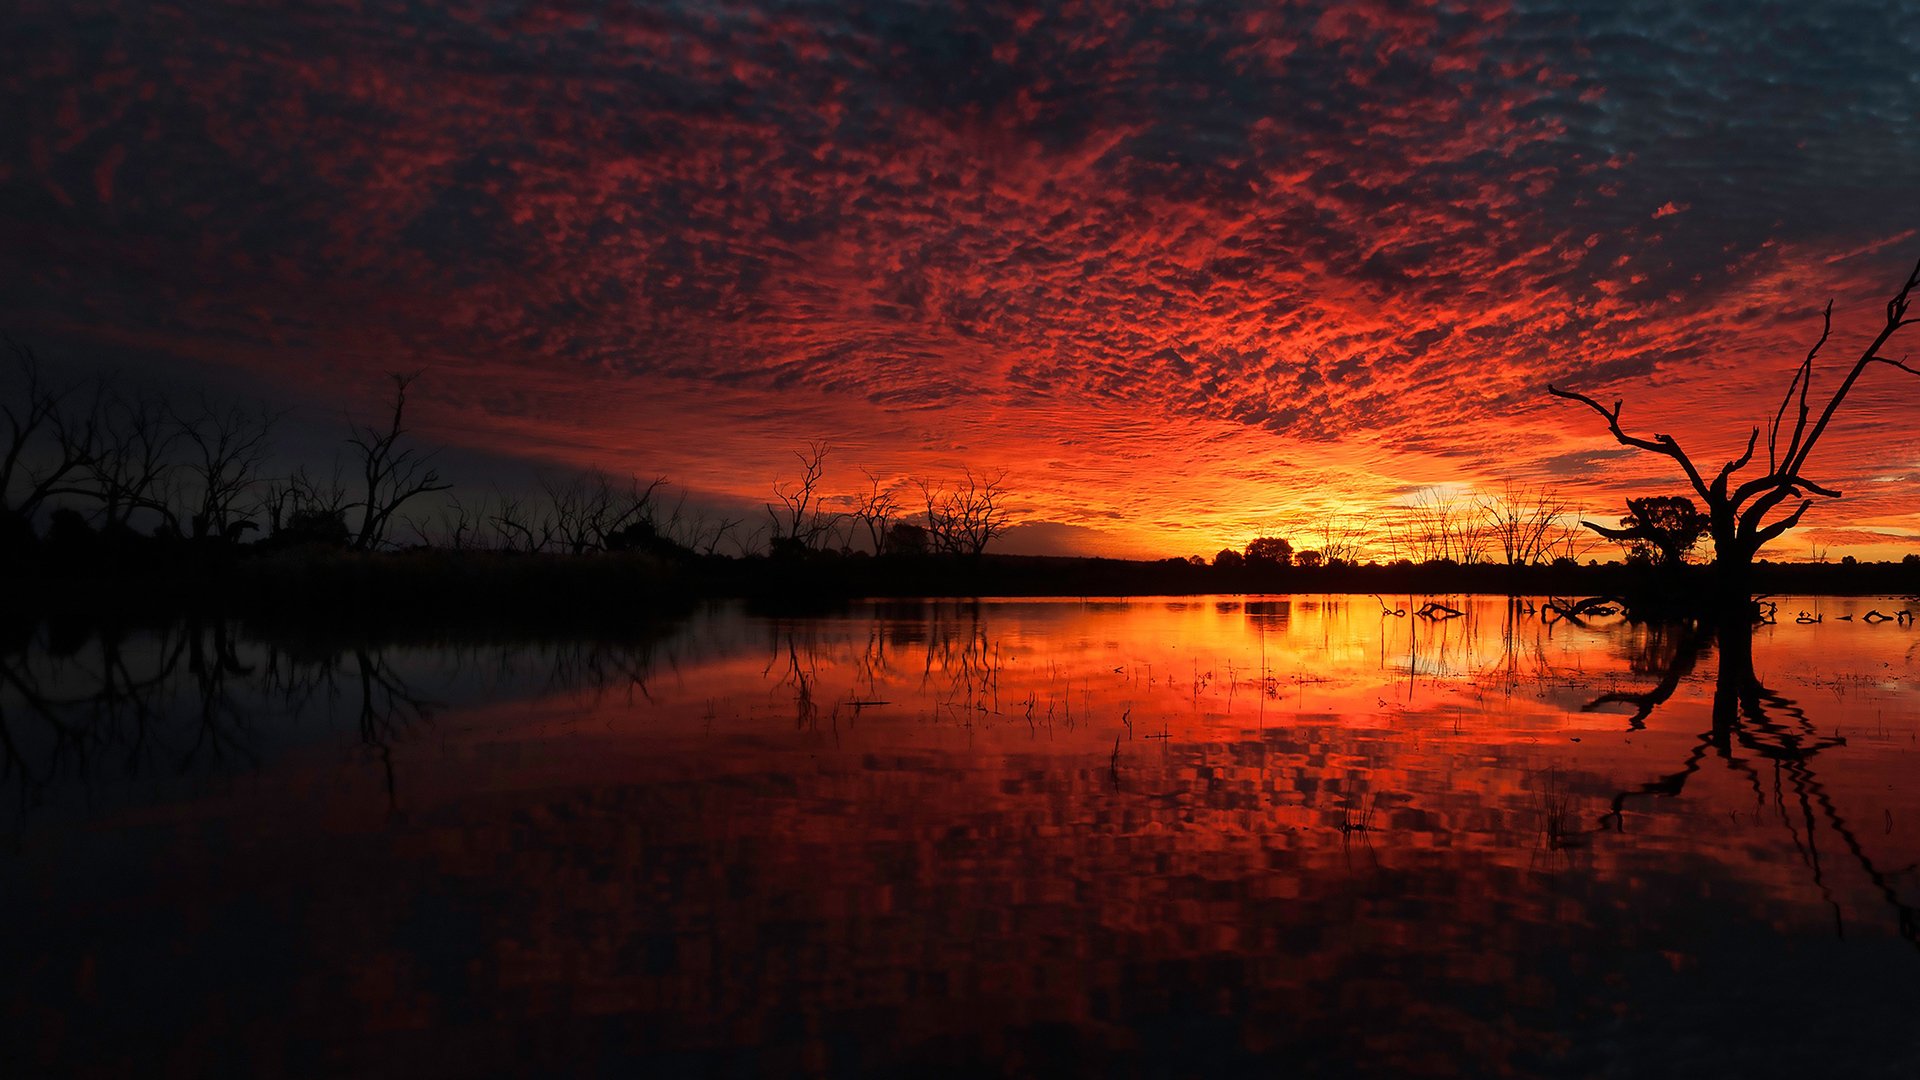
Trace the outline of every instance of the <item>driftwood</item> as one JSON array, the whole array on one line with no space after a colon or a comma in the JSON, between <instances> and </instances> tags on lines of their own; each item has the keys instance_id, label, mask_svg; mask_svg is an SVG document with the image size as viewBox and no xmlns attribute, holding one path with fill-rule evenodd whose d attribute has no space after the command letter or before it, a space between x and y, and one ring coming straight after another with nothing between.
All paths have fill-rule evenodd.
<instances>
[{"instance_id":1,"label":"driftwood","mask_svg":"<svg viewBox=\"0 0 1920 1080\"><path fill-rule=\"evenodd\" d=\"M1542 603L1542 614L1543 620L1547 612L1553 613L1557 620L1570 621L1579 626L1584 618L1608 616L1622 613L1629 609L1629 603L1623 598L1612 596L1596 596L1575 601L1549 600Z\"/></svg>"}]
</instances>

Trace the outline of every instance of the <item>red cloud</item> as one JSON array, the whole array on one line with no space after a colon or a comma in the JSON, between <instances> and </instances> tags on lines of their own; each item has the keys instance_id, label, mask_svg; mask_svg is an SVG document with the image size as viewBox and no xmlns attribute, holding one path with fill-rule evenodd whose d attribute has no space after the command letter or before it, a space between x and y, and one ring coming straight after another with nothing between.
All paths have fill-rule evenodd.
<instances>
[{"instance_id":1,"label":"red cloud","mask_svg":"<svg viewBox=\"0 0 1920 1080\"><path fill-rule=\"evenodd\" d=\"M1584 416L1543 401L1548 378L1627 398L1633 422L1734 452L1811 336L1818 303L1840 296L1841 338L1857 337L1891 279L1879 235L1716 246L1646 230L1640 160L1579 142L1573 124L1607 95L1571 71L1577 56L1530 53L1497 8L1472 19L1365 4L1322 17L1280 5L1229 26L1117 3L1039 16L994 10L894 20L885 8L778 15L743 6L581 13L564 5L497 27L484 4L325 4L269 24L193 6L34 8L31 26L110 14L114 41L59 35L6 89L42 138L0 178L24 199L3 225L39 261L7 278L9 319L54 336L119 339L268 373L292 395L334 396L391 368L432 367L421 417L440 438L533 458L662 472L710 493L757 500L796 443L825 436L841 456L894 475L1004 464L1030 518L1105 529L1131 550L1210 550L1264 520L1383 505L1418 484L1549 480L1606 509L1632 491L1675 486L1654 461L1610 458L1610 476L1554 471L1546 463L1607 445ZM1913 527L1911 488L1858 482L1920 461L1894 389L1870 386L1822 453L1848 498L1837 512ZM89 179L105 210L76 204Z\"/></svg>"}]
</instances>

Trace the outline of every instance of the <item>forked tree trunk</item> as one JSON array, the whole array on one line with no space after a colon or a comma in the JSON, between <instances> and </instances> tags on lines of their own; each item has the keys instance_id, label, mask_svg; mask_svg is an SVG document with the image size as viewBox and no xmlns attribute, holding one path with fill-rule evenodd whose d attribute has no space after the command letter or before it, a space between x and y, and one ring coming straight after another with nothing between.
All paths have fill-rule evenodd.
<instances>
[{"instance_id":1,"label":"forked tree trunk","mask_svg":"<svg viewBox=\"0 0 1920 1080\"><path fill-rule=\"evenodd\" d=\"M1809 400L1814 361L1831 334L1832 303L1825 308L1822 333L1798 366L1766 431L1766 472L1741 483L1736 477L1754 461L1763 429L1754 427L1744 453L1726 463L1709 479L1671 434L1660 433L1648 438L1629 434L1620 426L1621 400L1609 408L1590 396L1548 385L1550 395L1584 404L1606 420L1609 431L1619 444L1672 458L1686 476L1694 495L1706 504L1715 555L1709 601L1724 612L1741 619L1748 618L1753 560L1763 546L1797 525L1814 497L1837 498L1842 494L1805 476L1809 456L1864 370L1875 363L1920 376L1920 368L1880 352L1902 328L1920 320L1907 317L1913 292L1920 286L1920 262L1916 266L1886 306L1886 320L1816 415ZM1583 523L1603 536L1615 531L1593 523ZM1790 500L1798 500L1791 510L1768 520Z\"/></svg>"}]
</instances>

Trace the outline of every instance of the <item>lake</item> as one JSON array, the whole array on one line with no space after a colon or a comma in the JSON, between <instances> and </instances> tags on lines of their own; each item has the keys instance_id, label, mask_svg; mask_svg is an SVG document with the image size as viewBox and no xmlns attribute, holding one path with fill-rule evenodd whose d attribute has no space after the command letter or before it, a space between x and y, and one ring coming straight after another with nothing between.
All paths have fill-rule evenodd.
<instances>
[{"instance_id":1,"label":"lake","mask_svg":"<svg viewBox=\"0 0 1920 1080\"><path fill-rule=\"evenodd\" d=\"M721 603L618 640L409 643L261 640L238 626L200 623L102 633L45 627L0 655L0 1016L7 1075L1235 1075L1920 1075L1920 639L1898 598L1791 598L1737 650L1701 628L1560 615L1538 598L1444 597L1459 617L1419 618L1424 597L1280 596L1077 601L871 602L821 615L768 615Z\"/></svg>"}]
</instances>

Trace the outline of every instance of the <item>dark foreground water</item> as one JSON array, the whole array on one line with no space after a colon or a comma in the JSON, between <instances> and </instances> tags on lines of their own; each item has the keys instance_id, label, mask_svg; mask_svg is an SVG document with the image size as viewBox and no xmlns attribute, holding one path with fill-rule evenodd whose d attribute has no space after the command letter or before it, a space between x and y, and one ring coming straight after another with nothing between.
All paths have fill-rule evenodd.
<instances>
[{"instance_id":1,"label":"dark foreground water","mask_svg":"<svg viewBox=\"0 0 1920 1080\"><path fill-rule=\"evenodd\" d=\"M1496 599L1457 600L1464 617L1429 623L1365 597L879 604L824 617L770 618L721 607L623 642L386 647L258 641L229 626L51 639L0 659L0 1075L1023 1075L1920 1075L1920 632L1864 616L1919 605L1897 600L1789 600L1752 641L1755 683L1730 689L1718 643L1690 628L1571 622Z\"/></svg>"}]
</instances>

